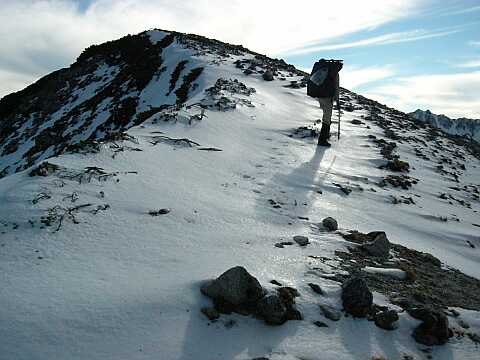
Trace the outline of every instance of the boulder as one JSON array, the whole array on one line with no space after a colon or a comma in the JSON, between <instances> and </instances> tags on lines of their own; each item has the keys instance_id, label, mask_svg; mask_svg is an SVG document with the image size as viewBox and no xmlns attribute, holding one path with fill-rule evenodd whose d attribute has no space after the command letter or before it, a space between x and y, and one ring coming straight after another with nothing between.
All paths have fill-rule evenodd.
<instances>
[{"instance_id":1,"label":"boulder","mask_svg":"<svg viewBox=\"0 0 480 360\"><path fill-rule=\"evenodd\" d=\"M293 237L293 239L294 241L301 246L305 246L309 244L309 240L308 237L300 235L297 235Z\"/></svg>"},{"instance_id":2,"label":"boulder","mask_svg":"<svg viewBox=\"0 0 480 360\"><path fill-rule=\"evenodd\" d=\"M422 322L414 331L412 335L417 342L428 346L445 344L452 335L452 332L449 328L449 321L443 311L434 309L427 307L418 307L414 308L411 308L407 310L411 316L422 321Z\"/></svg>"},{"instance_id":3,"label":"boulder","mask_svg":"<svg viewBox=\"0 0 480 360\"><path fill-rule=\"evenodd\" d=\"M392 310L385 310L383 311L377 312L374 316L374 320L376 325L381 328L387 330L393 330L397 328L397 323L396 323L399 319L399 317L396 311Z\"/></svg>"},{"instance_id":4,"label":"boulder","mask_svg":"<svg viewBox=\"0 0 480 360\"><path fill-rule=\"evenodd\" d=\"M216 306L217 310L227 312L234 311L241 307L249 307L254 306L259 299L264 295L264 290L256 278L249 274L245 268L238 266L230 269L225 272L216 279L209 282L201 287L201 292L212 299Z\"/></svg>"},{"instance_id":5,"label":"boulder","mask_svg":"<svg viewBox=\"0 0 480 360\"><path fill-rule=\"evenodd\" d=\"M320 305L320 309L325 317L333 321L339 321L341 317L341 312L328 305Z\"/></svg>"},{"instance_id":6,"label":"boulder","mask_svg":"<svg viewBox=\"0 0 480 360\"><path fill-rule=\"evenodd\" d=\"M365 317L369 312L371 308L373 301L373 296L364 280L358 277L353 277L348 280L343 284L342 289L342 299L344 310L355 317Z\"/></svg>"},{"instance_id":7,"label":"boulder","mask_svg":"<svg viewBox=\"0 0 480 360\"><path fill-rule=\"evenodd\" d=\"M323 295L324 293L320 286L317 284L312 283L308 283L308 285L314 292L318 294Z\"/></svg>"},{"instance_id":8,"label":"boulder","mask_svg":"<svg viewBox=\"0 0 480 360\"><path fill-rule=\"evenodd\" d=\"M388 258L390 250L390 244L385 233L386 232L372 232L367 235L372 241L365 243L360 247L367 252L372 256L382 258Z\"/></svg>"},{"instance_id":9,"label":"boulder","mask_svg":"<svg viewBox=\"0 0 480 360\"><path fill-rule=\"evenodd\" d=\"M322 220L322 224L327 230L331 231L335 231L338 229L338 225L337 221L333 218L332 217L328 217Z\"/></svg>"},{"instance_id":10,"label":"boulder","mask_svg":"<svg viewBox=\"0 0 480 360\"><path fill-rule=\"evenodd\" d=\"M268 70L264 72L262 76L265 81L273 81L274 79L274 75L272 71L270 70Z\"/></svg>"}]
</instances>

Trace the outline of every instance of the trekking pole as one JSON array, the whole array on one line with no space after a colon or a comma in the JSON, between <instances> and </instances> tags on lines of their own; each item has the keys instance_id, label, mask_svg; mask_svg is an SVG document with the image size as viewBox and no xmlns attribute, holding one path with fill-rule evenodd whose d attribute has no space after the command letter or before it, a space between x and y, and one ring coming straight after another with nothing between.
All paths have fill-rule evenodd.
<instances>
[{"instance_id":1,"label":"trekking pole","mask_svg":"<svg viewBox=\"0 0 480 360\"><path fill-rule=\"evenodd\" d=\"M338 108L338 141L340 138L340 121L341 119L340 108Z\"/></svg>"}]
</instances>

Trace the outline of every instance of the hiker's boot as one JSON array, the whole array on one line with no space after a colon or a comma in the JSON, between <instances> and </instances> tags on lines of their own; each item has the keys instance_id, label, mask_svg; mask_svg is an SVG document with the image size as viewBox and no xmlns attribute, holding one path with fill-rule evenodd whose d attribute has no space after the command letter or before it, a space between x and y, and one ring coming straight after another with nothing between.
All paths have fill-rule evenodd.
<instances>
[{"instance_id":1,"label":"hiker's boot","mask_svg":"<svg viewBox=\"0 0 480 360\"><path fill-rule=\"evenodd\" d=\"M327 124L322 124L322 129L321 127L320 135L318 141L318 146L330 147L331 145L328 141L330 134L330 126L326 125Z\"/></svg>"}]
</instances>

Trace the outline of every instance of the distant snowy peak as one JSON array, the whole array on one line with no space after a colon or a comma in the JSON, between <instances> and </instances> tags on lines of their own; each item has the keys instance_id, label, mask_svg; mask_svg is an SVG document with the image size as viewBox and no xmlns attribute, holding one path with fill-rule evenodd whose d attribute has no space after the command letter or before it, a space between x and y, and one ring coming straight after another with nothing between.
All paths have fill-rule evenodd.
<instances>
[{"instance_id":1,"label":"distant snowy peak","mask_svg":"<svg viewBox=\"0 0 480 360\"><path fill-rule=\"evenodd\" d=\"M189 100L213 86L221 75L218 69L222 66L228 69L222 72L228 74L241 69L249 74L258 75L268 70L283 77L301 76L305 74L282 60L271 59L242 47L195 35L161 30L149 30L136 35L130 35L98 45L93 45L84 50L70 67L53 72L24 89L0 99L0 177L23 170L47 158L58 155L70 147L92 141L108 139L165 111L176 111L189 105ZM213 73L217 76L206 77L204 73Z\"/></svg>"},{"instance_id":2,"label":"distant snowy peak","mask_svg":"<svg viewBox=\"0 0 480 360\"><path fill-rule=\"evenodd\" d=\"M424 111L419 109L409 114L416 119L430 124L435 127L440 129L449 134L463 136L467 136L480 143L480 119L472 119L464 118L452 119L444 115L438 115L434 114L429 110Z\"/></svg>"}]
</instances>

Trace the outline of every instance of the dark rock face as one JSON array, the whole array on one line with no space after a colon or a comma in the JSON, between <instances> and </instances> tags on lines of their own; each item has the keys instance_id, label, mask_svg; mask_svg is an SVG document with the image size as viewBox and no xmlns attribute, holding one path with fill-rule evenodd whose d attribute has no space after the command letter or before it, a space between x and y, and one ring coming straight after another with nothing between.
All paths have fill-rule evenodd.
<instances>
[{"instance_id":1,"label":"dark rock face","mask_svg":"<svg viewBox=\"0 0 480 360\"><path fill-rule=\"evenodd\" d=\"M40 164L29 172L29 176L33 177L36 176L40 176L45 177L50 175L54 173L59 170L60 170L60 166L57 165L46 161Z\"/></svg>"},{"instance_id":2,"label":"dark rock face","mask_svg":"<svg viewBox=\"0 0 480 360\"><path fill-rule=\"evenodd\" d=\"M211 298L214 302L218 311L218 307L224 308L224 310L230 309L232 311L237 308L246 306L247 307L254 305L264 294L264 290L256 278L249 274L245 268L238 266L226 271L218 278L202 286L201 290L203 294Z\"/></svg>"},{"instance_id":3,"label":"dark rock face","mask_svg":"<svg viewBox=\"0 0 480 360\"><path fill-rule=\"evenodd\" d=\"M378 312L374 316L374 320L376 325L381 328L387 330L392 330L396 329L397 325L396 323L399 319L399 317L396 311L392 310L386 310Z\"/></svg>"},{"instance_id":4,"label":"dark rock face","mask_svg":"<svg viewBox=\"0 0 480 360\"><path fill-rule=\"evenodd\" d=\"M332 231L336 231L338 228L338 223L335 219L331 217L328 217L322 220L322 224L327 230Z\"/></svg>"},{"instance_id":5,"label":"dark rock face","mask_svg":"<svg viewBox=\"0 0 480 360\"><path fill-rule=\"evenodd\" d=\"M452 335L452 332L449 328L449 321L445 314L440 310L424 307L417 308L412 308L408 310L408 313L415 318L423 321L414 331L412 335L417 342L428 346L445 344Z\"/></svg>"},{"instance_id":6,"label":"dark rock face","mask_svg":"<svg viewBox=\"0 0 480 360\"><path fill-rule=\"evenodd\" d=\"M362 245L362 249L366 250L371 256L383 258L388 258L390 249L390 243L387 238L385 232L372 232L368 234L369 238L373 240Z\"/></svg>"},{"instance_id":7,"label":"dark rock face","mask_svg":"<svg viewBox=\"0 0 480 360\"><path fill-rule=\"evenodd\" d=\"M373 296L364 280L358 277L353 277L348 280L343 284L342 291L342 300L344 309L350 314L356 317L365 317L369 313L372 306L373 300Z\"/></svg>"}]
</instances>

